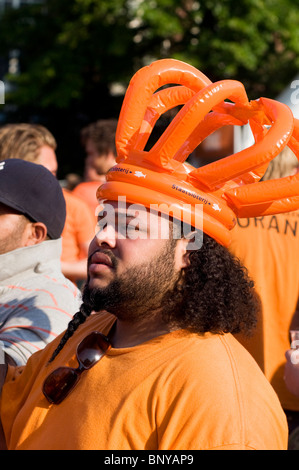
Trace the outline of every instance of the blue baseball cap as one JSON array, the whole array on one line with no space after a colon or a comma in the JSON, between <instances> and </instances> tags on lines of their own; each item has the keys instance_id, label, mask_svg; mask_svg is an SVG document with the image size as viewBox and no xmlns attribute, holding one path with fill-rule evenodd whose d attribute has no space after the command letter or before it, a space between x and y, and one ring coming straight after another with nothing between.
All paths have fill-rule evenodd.
<instances>
[{"instance_id":1,"label":"blue baseball cap","mask_svg":"<svg viewBox=\"0 0 299 470\"><path fill-rule=\"evenodd\" d=\"M28 217L35 222L43 222L47 228L47 234L52 239L56 239L60 238L64 227L66 215L66 205L63 193L60 184L50 171L41 165L20 159L9 159L0 161L0 203L12 208Z\"/></svg>"}]
</instances>

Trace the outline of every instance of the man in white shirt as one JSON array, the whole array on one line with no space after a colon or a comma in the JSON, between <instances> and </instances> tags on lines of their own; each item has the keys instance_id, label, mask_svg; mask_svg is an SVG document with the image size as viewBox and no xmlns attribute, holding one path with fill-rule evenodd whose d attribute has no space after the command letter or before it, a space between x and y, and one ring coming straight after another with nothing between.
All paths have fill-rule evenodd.
<instances>
[{"instance_id":1,"label":"man in white shirt","mask_svg":"<svg viewBox=\"0 0 299 470\"><path fill-rule=\"evenodd\" d=\"M49 170L37 164L18 159L8 159L0 163L0 263L1 267L0 278L0 347L4 352L6 361L21 365L25 364L32 353L43 348L67 327L69 322L80 306L80 291L62 274L60 265L61 247L61 234L64 226L66 213L64 197L59 183Z\"/></svg>"}]
</instances>

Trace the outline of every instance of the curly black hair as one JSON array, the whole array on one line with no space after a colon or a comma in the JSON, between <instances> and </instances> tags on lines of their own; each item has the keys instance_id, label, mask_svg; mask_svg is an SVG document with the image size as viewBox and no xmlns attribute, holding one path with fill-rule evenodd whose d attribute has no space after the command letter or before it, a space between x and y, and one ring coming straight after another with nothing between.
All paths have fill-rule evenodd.
<instances>
[{"instance_id":1,"label":"curly black hair","mask_svg":"<svg viewBox=\"0 0 299 470\"><path fill-rule=\"evenodd\" d=\"M256 326L258 313L261 307L260 300L254 288L254 282L250 278L247 270L242 264L239 259L232 255L228 249L218 243L208 235L204 234L202 248L190 253L190 266L182 272L183 282L178 282L172 292L168 292L164 300L168 307L162 312L166 323L198 333L210 332L215 334L230 333L234 334L242 332L246 335L250 335Z\"/></svg>"},{"instance_id":2,"label":"curly black hair","mask_svg":"<svg viewBox=\"0 0 299 470\"><path fill-rule=\"evenodd\" d=\"M227 248L223 247L208 235L203 234L203 243L200 249L190 252L190 266L183 270L174 288L166 293L162 302L162 315L166 324L201 334L207 332L222 334L227 333L237 333L242 332L247 335L251 334L256 325L258 312L260 308L260 300L254 289L254 283L250 278L246 269L237 258L232 255ZM93 307L83 302L79 311L75 314L57 348L54 352L49 362L52 362L68 340L91 313Z\"/></svg>"}]
</instances>

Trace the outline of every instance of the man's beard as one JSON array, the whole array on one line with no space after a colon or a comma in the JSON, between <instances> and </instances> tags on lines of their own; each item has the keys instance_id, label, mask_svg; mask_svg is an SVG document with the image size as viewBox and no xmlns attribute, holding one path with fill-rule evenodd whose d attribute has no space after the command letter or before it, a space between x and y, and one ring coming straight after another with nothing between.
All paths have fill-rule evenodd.
<instances>
[{"instance_id":1,"label":"man's beard","mask_svg":"<svg viewBox=\"0 0 299 470\"><path fill-rule=\"evenodd\" d=\"M175 271L174 266L174 241L170 240L167 244L164 250L160 254L150 261L130 268L122 275L112 280L108 286L101 288L90 288L87 281L83 291L83 302L93 310L97 312L103 310L113 313L118 319L129 321L141 320L154 312L159 311L167 310L167 305L163 304L163 299L174 287L179 276ZM118 263L114 259L114 265Z\"/></svg>"}]
</instances>

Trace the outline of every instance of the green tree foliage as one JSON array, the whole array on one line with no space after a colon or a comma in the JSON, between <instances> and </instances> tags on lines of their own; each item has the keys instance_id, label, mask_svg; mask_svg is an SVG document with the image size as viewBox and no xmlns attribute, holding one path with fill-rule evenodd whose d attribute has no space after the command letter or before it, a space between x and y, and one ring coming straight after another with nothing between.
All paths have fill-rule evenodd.
<instances>
[{"instance_id":1,"label":"green tree foliage","mask_svg":"<svg viewBox=\"0 0 299 470\"><path fill-rule=\"evenodd\" d=\"M298 0L80 0L47 0L41 4L6 10L0 20L0 56L7 58L10 50L20 50L20 73L6 77L12 83L17 84L9 99L20 106L34 106L39 109L51 107L65 109L75 105L77 109L92 109L95 114L101 106L107 109L114 83L121 83L126 87L130 78L136 70L155 59L171 57L185 61L197 67L213 81L228 78L240 80L245 86L250 99L262 96L274 97L288 85L299 70L299 15Z\"/></svg>"}]
</instances>

